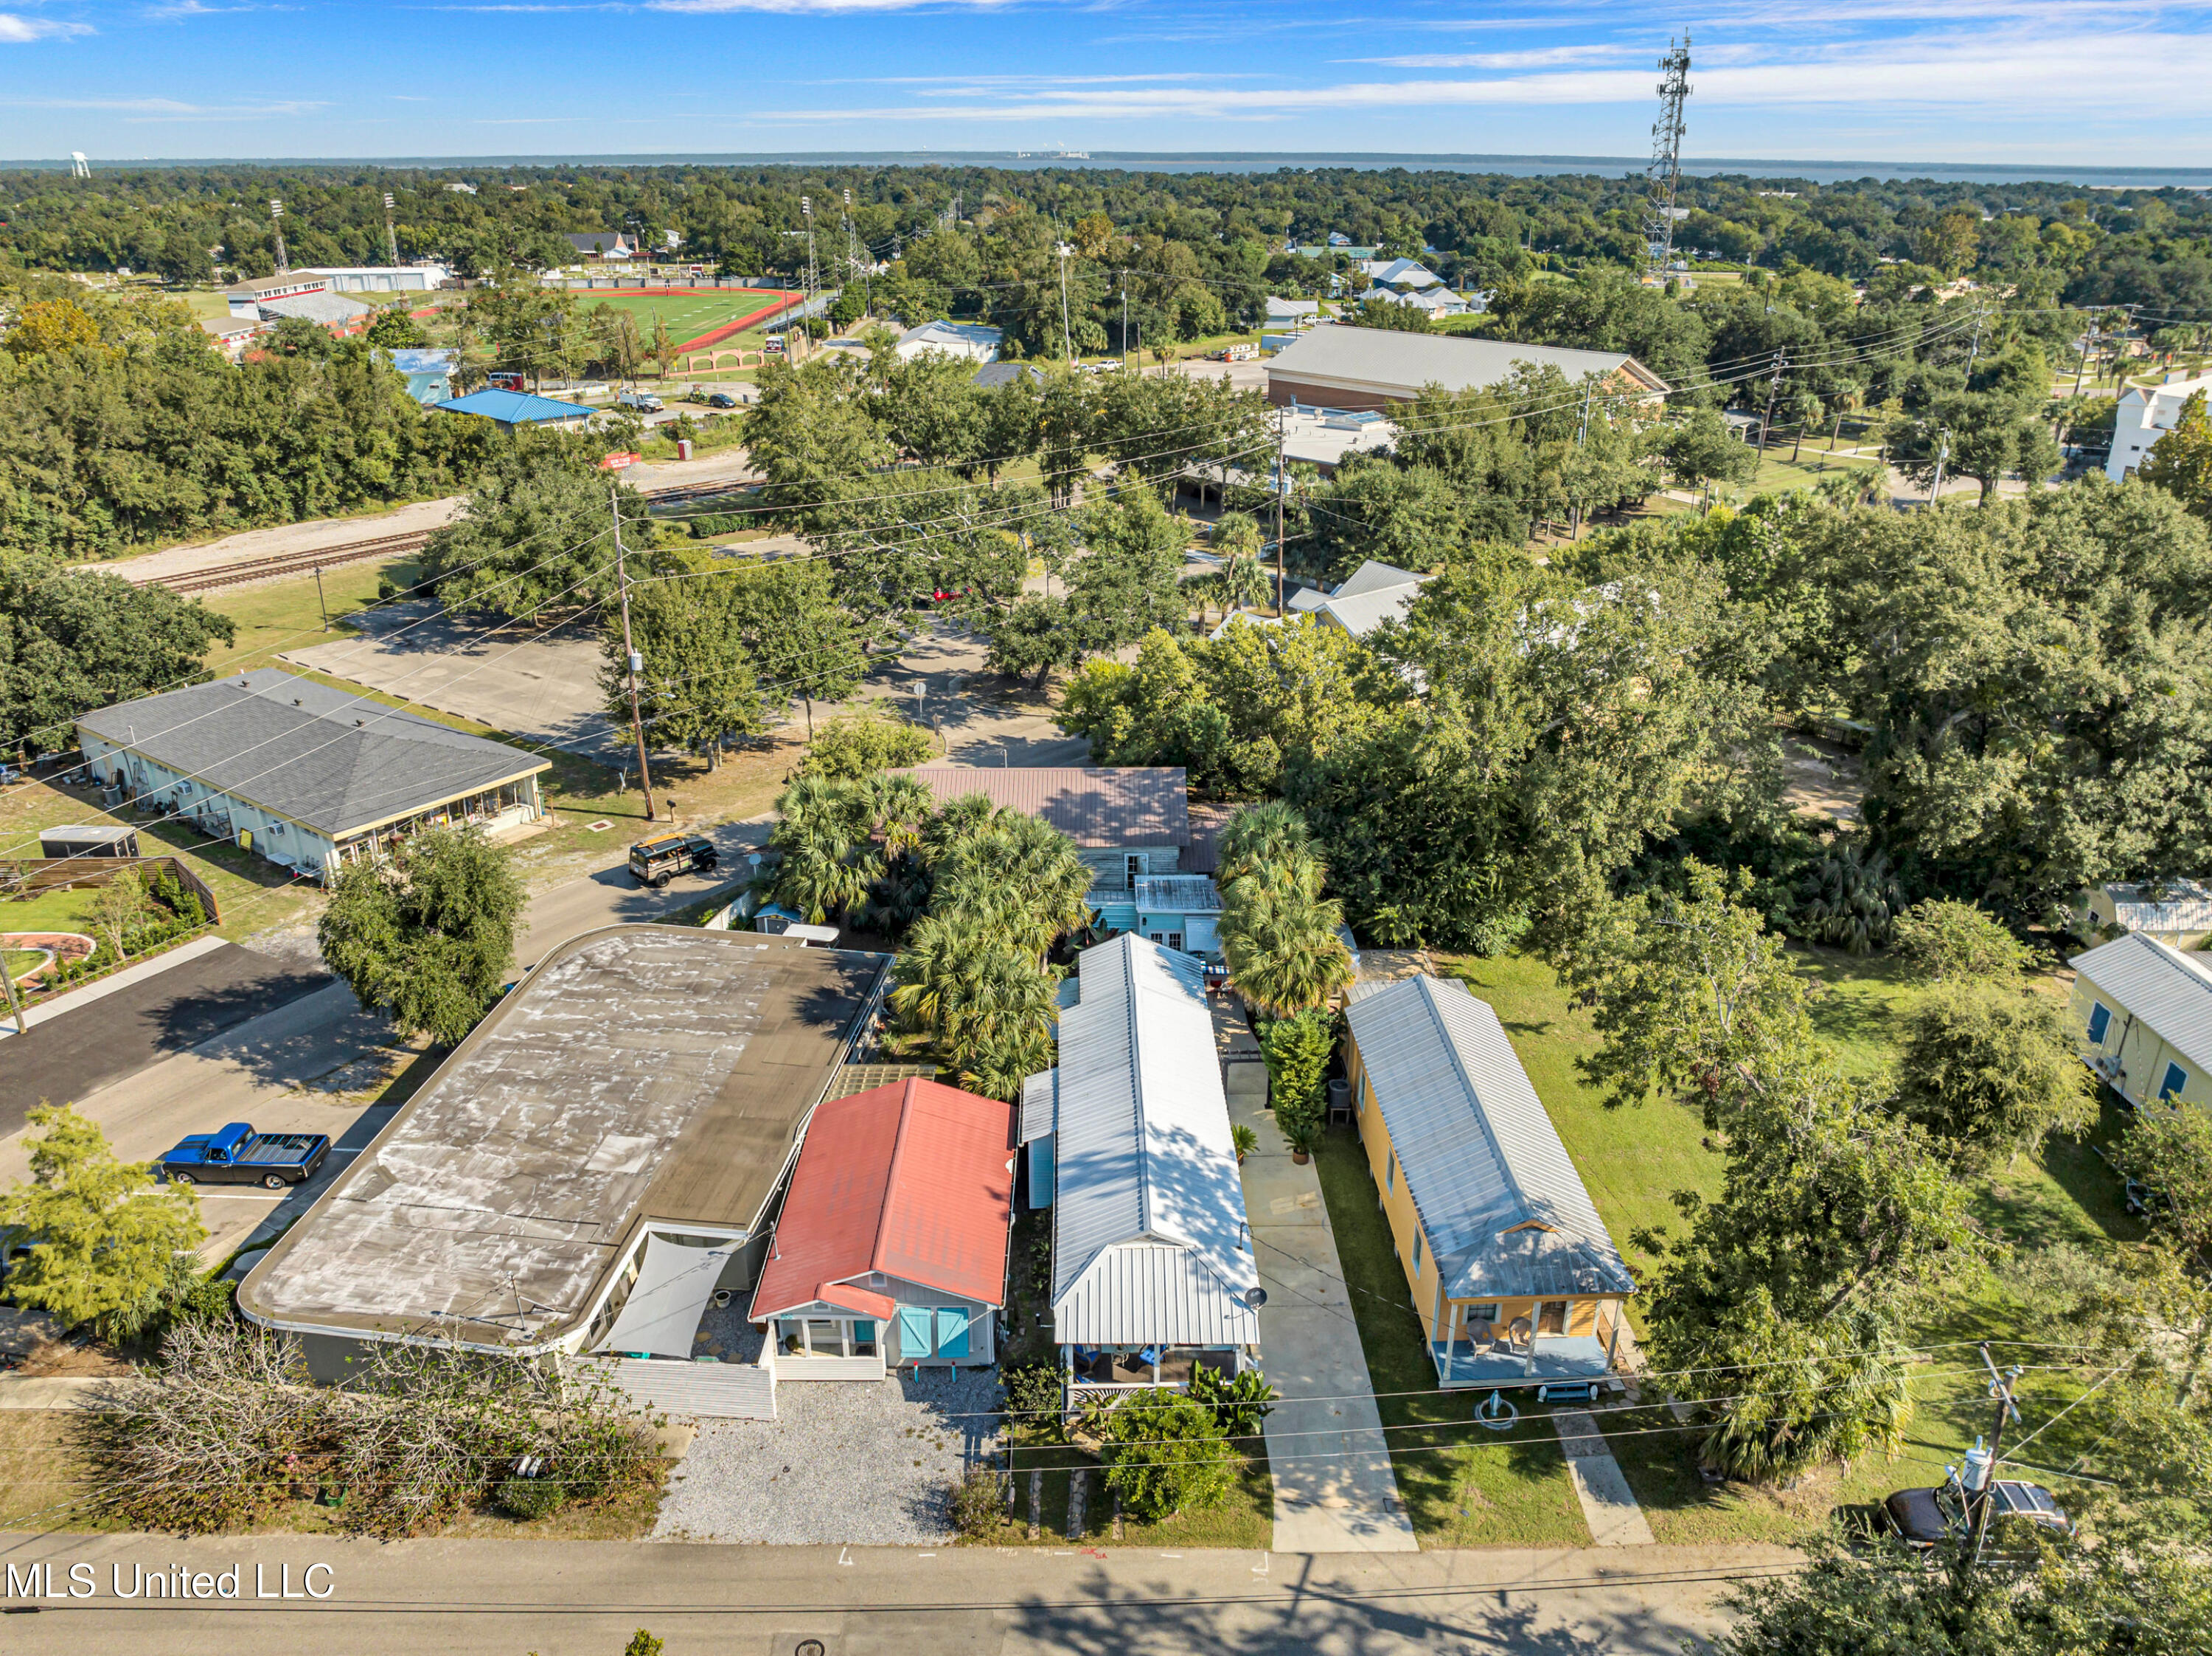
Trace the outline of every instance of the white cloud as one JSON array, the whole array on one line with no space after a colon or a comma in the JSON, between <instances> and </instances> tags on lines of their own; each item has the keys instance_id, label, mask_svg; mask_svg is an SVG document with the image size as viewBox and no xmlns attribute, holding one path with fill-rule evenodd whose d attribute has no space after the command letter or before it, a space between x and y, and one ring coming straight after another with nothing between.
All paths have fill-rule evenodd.
<instances>
[{"instance_id":1,"label":"white cloud","mask_svg":"<svg viewBox=\"0 0 2212 1656\"><path fill-rule=\"evenodd\" d=\"M1559 46L1506 52L1454 54L1421 54L1339 59L1334 61L1399 68L1516 70L1553 67L1601 60L1618 60L1631 54L1618 45L1593 44Z\"/></svg>"},{"instance_id":2,"label":"white cloud","mask_svg":"<svg viewBox=\"0 0 2212 1656\"><path fill-rule=\"evenodd\" d=\"M1876 52L1847 43L1814 56L1692 70L1692 128L1703 111L1843 107L2014 118L2047 112L2091 114L2111 111L2114 86L2124 86L2131 115L2200 120L2205 112L2203 88L2212 77L2212 35L2139 32L1996 34L1981 30L1944 39L1925 34ZM917 119L991 122L1218 118L1266 119L1313 112L1449 107L1643 106L1652 100L1652 71L1624 67L1480 78L1376 81L1305 87L1194 87L1112 89L1042 85L1035 94L952 105L884 108L753 112L759 118L793 121Z\"/></svg>"},{"instance_id":3,"label":"white cloud","mask_svg":"<svg viewBox=\"0 0 2212 1656\"><path fill-rule=\"evenodd\" d=\"M27 17L18 14L0 13L0 43L25 44L47 39L63 38L94 33L89 25L60 20Z\"/></svg>"}]
</instances>

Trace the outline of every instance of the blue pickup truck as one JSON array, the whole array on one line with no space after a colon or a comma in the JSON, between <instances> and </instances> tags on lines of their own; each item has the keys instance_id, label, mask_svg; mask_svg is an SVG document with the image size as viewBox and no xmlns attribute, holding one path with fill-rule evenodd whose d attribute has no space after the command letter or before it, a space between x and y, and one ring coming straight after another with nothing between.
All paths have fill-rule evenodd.
<instances>
[{"instance_id":1,"label":"blue pickup truck","mask_svg":"<svg viewBox=\"0 0 2212 1656\"><path fill-rule=\"evenodd\" d=\"M160 1171L173 1183L257 1183L273 1190L305 1181L314 1174L328 1154L331 1141L326 1135L305 1133L258 1133L247 1123L232 1123L214 1134L189 1136L159 1160Z\"/></svg>"}]
</instances>

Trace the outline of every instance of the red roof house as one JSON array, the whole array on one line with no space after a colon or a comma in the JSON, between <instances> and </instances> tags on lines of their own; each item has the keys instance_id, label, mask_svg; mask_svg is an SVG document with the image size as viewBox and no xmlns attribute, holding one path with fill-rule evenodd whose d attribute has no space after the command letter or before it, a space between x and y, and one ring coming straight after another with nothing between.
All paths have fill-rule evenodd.
<instances>
[{"instance_id":1,"label":"red roof house","mask_svg":"<svg viewBox=\"0 0 2212 1656\"><path fill-rule=\"evenodd\" d=\"M768 1348L780 1379L878 1377L890 1367L919 1362L987 1363L995 1359L997 1315L1003 1305L1013 1186L1012 1107L927 1080L908 1079L818 1106L806 1133L750 1310L752 1321L771 1324Z\"/></svg>"}]
</instances>

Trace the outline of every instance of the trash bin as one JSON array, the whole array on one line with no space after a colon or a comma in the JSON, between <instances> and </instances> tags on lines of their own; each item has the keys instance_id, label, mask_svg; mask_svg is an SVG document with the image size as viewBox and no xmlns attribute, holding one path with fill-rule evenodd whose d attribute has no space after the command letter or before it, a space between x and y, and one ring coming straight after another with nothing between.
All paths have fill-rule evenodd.
<instances>
[{"instance_id":1,"label":"trash bin","mask_svg":"<svg viewBox=\"0 0 2212 1656\"><path fill-rule=\"evenodd\" d=\"M689 439L680 439L677 440L678 458L687 461L692 458L692 440Z\"/></svg>"}]
</instances>

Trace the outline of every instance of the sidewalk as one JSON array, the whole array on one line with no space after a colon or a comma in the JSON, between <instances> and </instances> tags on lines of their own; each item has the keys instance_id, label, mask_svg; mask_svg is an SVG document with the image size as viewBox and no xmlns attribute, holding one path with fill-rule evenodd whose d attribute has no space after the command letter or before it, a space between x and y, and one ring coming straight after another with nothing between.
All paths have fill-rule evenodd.
<instances>
[{"instance_id":1,"label":"sidewalk","mask_svg":"<svg viewBox=\"0 0 2212 1656\"><path fill-rule=\"evenodd\" d=\"M1273 1550L1289 1553L1409 1553L1419 1547L1398 1491L1316 1167L1295 1163L1259 1092L1239 1089L1229 1096L1232 1121L1253 1126L1261 1142L1242 1167L1244 1198L1261 1281L1269 1298L1260 1312L1261 1368L1285 1397L1267 1416L1264 1430L1275 1490ZM1244 1047L1252 1040L1240 1014L1216 1003L1217 1034Z\"/></svg>"},{"instance_id":2,"label":"sidewalk","mask_svg":"<svg viewBox=\"0 0 2212 1656\"><path fill-rule=\"evenodd\" d=\"M87 1005L227 945L225 940L213 931L80 988L67 991L25 1010L23 1023L32 1028L79 1007ZM0 1040L17 1034L13 1016L0 1018Z\"/></svg>"}]
</instances>

